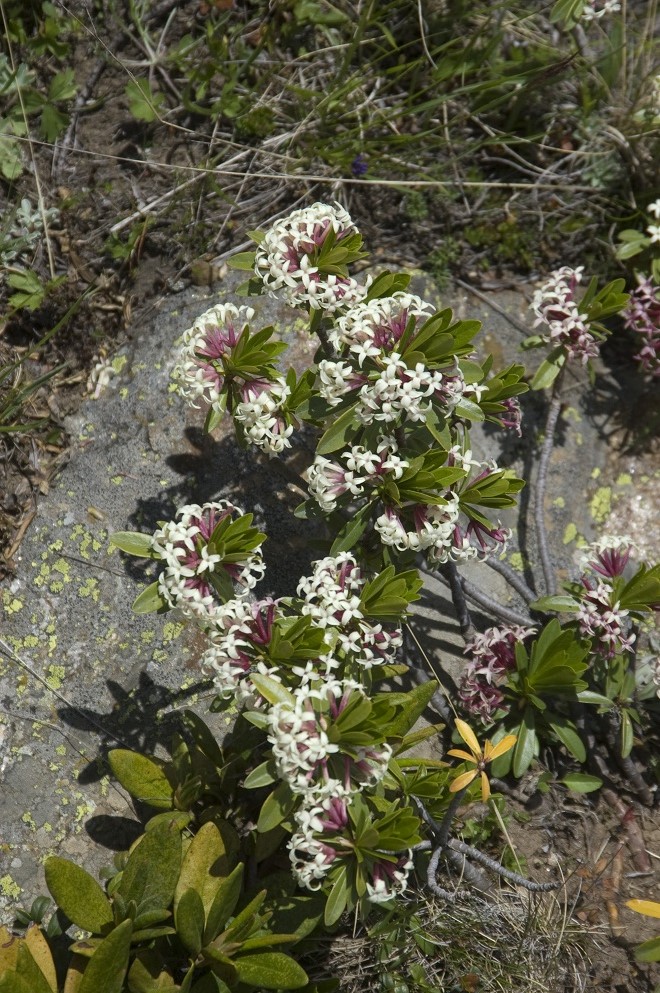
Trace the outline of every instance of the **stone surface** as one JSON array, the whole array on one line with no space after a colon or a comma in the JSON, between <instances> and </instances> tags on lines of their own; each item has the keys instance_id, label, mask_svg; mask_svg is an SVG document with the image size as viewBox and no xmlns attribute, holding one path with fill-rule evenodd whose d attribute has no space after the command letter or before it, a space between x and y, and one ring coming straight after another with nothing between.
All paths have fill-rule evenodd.
<instances>
[{"instance_id":1,"label":"stone surface","mask_svg":"<svg viewBox=\"0 0 660 993\"><path fill-rule=\"evenodd\" d=\"M166 299L148 327L134 329L132 344L119 355L121 370L95 400L89 398L68 425L73 441L71 460L44 499L22 546L17 578L0 590L1 639L10 654L0 656L0 741L3 830L0 839L0 917L9 918L11 905L27 903L44 889L41 866L46 856L56 853L82 862L93 872L110 860L112 848L126 848L137 827L126 795L107 777L103 760L108 748L119 746L159 751L166 748L181 709L192 706L204 714L212 690L198 667L204 639L169 615L134 616L129 608L150 570L110 549L107 536L115 530L151 530L183 504L227 496L254 515L272 537L264 548L268 569L261 593L290 594L314 555L312 530L290 514L301 497L276 463L239 451L226 424L211 439L202 433L203 413L189 408L171 389L169 375L176 356L175 340L200 312L232 292L231 277L218 295L191 291ZM652 485L653 470L640 459L624 473L612 455L598 412L582 405L576 383L569 382L549 479L546 510L560 574L569 575L577 538L588 538L615 514L617 492L628 500L637 474ZM461 289L441 295L438 303L484 321L483 347L495 353L496 365L515 361L527 320L525 298L518 293L499 294L484 302ZM416 612L416 631L433 664L448 685L460 677L462 644L446 589L431 578ZM544 402L537 397L526 400L523 441L488 428L473 432L473 448L479 458L496 457L534 479L532 455L543 424ZM302 368L311 361L313 349L296 314L271 299L257 299L258 321L281 327L292 347L287 359ZM529 496L523 495L520 518L510 514L505 523L515 528L523 553L515 546L507 558L512 567L538 573L530 528ZM469 567L466 575L511 607L522 608L500 577L485 566ZM423 283L415 289L439 296ZM217 719L216 730L221 735L225 718ZM477 622L484 626L489 622L476 611Z\"/></svg>"}]
</instances>

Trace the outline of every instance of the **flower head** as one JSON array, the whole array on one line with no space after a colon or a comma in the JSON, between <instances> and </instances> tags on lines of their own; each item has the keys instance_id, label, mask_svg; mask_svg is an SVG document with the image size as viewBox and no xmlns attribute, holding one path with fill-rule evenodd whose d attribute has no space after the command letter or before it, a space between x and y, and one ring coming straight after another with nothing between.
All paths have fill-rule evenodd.
<instances>
[{"instance_id":1,"label":"flower head","mask_svg":"<svg viewBox=\"0 0 660 993\"><path fill-rule=\"evenodd\" d=\"M254 309L247 307L237 307L232 304L217 304L201 315L182 336L183 342L178 362L172 374L179 392L194 406L199 399L219 409L219 402L226 379L225 364L242 333L254 315Z\"/></svg>"},{"instance_id":2,"label":"flower head","mask_svg":"<svg viewBox=\"0 0 660 993\"><path fill-rule=\"evenodd\" d=\"M317 202L309 207L297 210L274 224L265 234L255 254L255 274L262 279L267 292L272 296L282 295L292 306L306 305L315 310L323 310L331 313L359 302L366 295L371 279L361 286L351 277L337 272L335 263L326 268L323 263L323 249L330 244L329 237L334 244L358 232L347 211L338 204L332 205Z\"/></svg>"}]
</instances>

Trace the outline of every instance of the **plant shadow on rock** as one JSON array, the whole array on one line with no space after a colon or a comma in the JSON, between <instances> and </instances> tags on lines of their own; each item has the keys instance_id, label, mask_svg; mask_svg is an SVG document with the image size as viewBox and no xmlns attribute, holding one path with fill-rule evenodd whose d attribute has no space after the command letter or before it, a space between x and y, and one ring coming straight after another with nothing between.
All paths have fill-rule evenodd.
<instances>
[{"instance_id":1,"label":"plant shadow on rock","mask_svg":"<svg viewBox=\"0 0 660 993\"><path fill-rule=\"evenodd\" d=\"M263 552L266 568L266 576L258 595L270 594L276 597L294 594L299 578L307 574L312 560L326 553L314 548L319 535L317 524L292 517L295 506L304 499L305 491L296 489L287 480L288 471L277 460L255 459L255 449L244 451L231 437L215 439L198 428L190 427L185 430L185 437L190 446L189 451L171 454L165 462L178 476L179 480L155 497L141 498L127 522L128 529L149 533L157 530L159 521L173 519L178 508L191 503L201 504L218 499L228 499L247 513L253 513L256 525L265 531L269 539L264 543ZM138 583L153 581L153 563L125 556L123 560L126 573Z\"/></svg>"},{"instance_id":2,"label":"plant shadow on rock","mask_svg":"<svg viewBox=\"0 0 660 993\"><path fill-rule=\"evenodd\" d=\"M107 680L106 684L115 702L111 709L106 713L83 707L58 707L58 716L71 727L81 731L92 732L98 737L98 753L79 774L78 781L83 784L99 781L107 772L107 754L112 748L122 747L149 755L168 749L174 733L182 733L183 729L180 712L161 713L168 708L179 706L200 693L210 692L212 685L211 680L201 680L186 688L172 689L157 683L145 672L141 672L137 686L129 692L114 680Z\"/></svg>"}]
</instances>

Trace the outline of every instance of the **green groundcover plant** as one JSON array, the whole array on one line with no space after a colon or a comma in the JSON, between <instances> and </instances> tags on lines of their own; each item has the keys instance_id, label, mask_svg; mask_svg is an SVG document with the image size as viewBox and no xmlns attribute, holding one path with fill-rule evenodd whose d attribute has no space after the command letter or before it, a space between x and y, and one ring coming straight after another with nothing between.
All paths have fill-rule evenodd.
<instances>
[{"instance_id":1,"label":"green groundcover plant","mask_svg":"<svg viewBox=\"0 0 660 993\"><path fill-rule=\"evenodd\" d=\"M586 550L576 577L558 593L542 517L545 480L560 405L560 384L569 365L589 366L610 331L607 321L629 303L620 279L600 289L577 268L554 271L532 300L536 332L525 344L545 354L530 383L523 363L495 370L492 358L478 361L474 346L479 322L459 319L409 292L407 274L386 272L360 280L354 269L366 256L360 235L344 207L315 202L252 234L256 249L233 258L233 266L250 274L244 292L276 294L304 312L319 345L313 365L301 374L281 371L285 347L271 327L254 329L252 308L228 302L210 307L184 334L174 379L183 397L206 408L208 431L229 416L240 444L270 458L286 457L304 430L316 445L302 481L309 494L295 514L317 522L326 546L292 595L275 600L255 592L265 573L262 533L250 514L226 500L184 506L152 534L120 532L111 541L126 554L153 560L157 578L135 600L136 612L176 610L207 639L202 665L216 689L211 710L236 713L231 732L219 742L199 715L187 711L167 761L118 748L108 756L113 774L132 796L155 811L130 851L117 856L103 887L77 865L56 857L46 860L46 884L65 921L80 929L63 964L48 950L60 924L39 927L41 906L34 907L26 933L0 942L0 993L139 993L162 989L204 993L250 990L335 990L336 982L311 980L298 961L320 933L337 931L346 913L374 922L418 890L452 903L466 896L450 879L480 886L486 869L535 891L560 883L532 883L459 839L455 823L465 805L490 798L490 774L521 776L548 746L554 748L567 786L586 792L602 784L587 764L589 740L600 735L641 797L649 788L634 760L660 676L656 670L643 691L636 682L635 652L640 627L660 601L660 567L635 560L635 548L624 536L604 536ZM484 420L504 431L522 432L519 397L530 388L551 391L536 484L537 530L544 589L541 597L500 560L511 534L498 515L515 503L525 481L508 468L474 458L469 432ZM420 666L409 640L411 605L420 597L423 571L437 573L450 588L468 657L456 700L446 701L432 678L407 688L406 675ZM506 608L463 580L465 562L490 562L512 585L525 608ZM442 733L447 724L464 746L445 752L454 762L420 756L417 745ZM497 625L478 633L469 614L468 597L492 615ZM446 723L419 723L432 701Z\"/></svg>"}]
</instances>

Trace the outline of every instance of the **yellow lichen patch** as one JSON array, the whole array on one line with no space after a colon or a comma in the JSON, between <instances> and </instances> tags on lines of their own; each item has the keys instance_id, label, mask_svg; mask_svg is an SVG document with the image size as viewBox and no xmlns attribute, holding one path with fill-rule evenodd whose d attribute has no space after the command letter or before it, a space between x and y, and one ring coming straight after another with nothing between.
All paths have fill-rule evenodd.
<instances>
[{"instance_id":1,"label":"yellow lichen patch","mask_svg":"<svg viewBox=\"0 0 660 993\"><path fill-rule=\"evenodd\" d=\"M61 687L65 676L65 670L64 666L52 664L48 667L48 675L47 680L48 684L51 688L56 690Z\"/></svg>"},{"instance_id":2,"label":"yellow lichen patch","mask_svg":"<svg viewBox=\"0 0 660 993\"><path fill-rule=\"evenodd\" d=\"M66 746L64 745L60 745L56 746L55 751L58 755L65 756L66 754Z\"/></svg>"},{"instance_id":3,"label":"yellow lichen patch","mask_svg":"<svg viewBox=\"0 0 660 993\"><path fill-rule=\"evenodd\" d=\"M23 640L23 648L33 648L37 647L39 643L39 638L35 635L26 635Z\"/></svg>"},{"instance_id":4,"label":"yellow lichen patch","mask_svg":"<svg viewBox=\"0 0 660 993\"><path fill-rule=\"evenodd\" d=\"M7 590L3 590L2 593L3 601L3 605L6 615L18 613L24 606L23 602L14 596Z\"/></svg>"},{"instance_id":5,"label":"yellow lichen patch","mask_svg":"<svg viewBox=\"0 0 660 993\"><path fill-rule=\"evenodd\" d=\"M523 555L519 552L513 552L508 558L509 563L511 567L517 571L522 572L524 567Z\"/></svg>"},{"instance_id":6,"label":"yellow lichen patch","mask_svg":"<svg viewBox=\"0 0 660 993\"><path fill-rule=\"evenodd\" d=\"M616 480L616 485L622 487L632 485L633 480L630 474L626 473L621 473Z\"/></svg>"},{"instance_id":7,"label":"yellow lichen patch","mask_svg":"<svg viewBox=\"0 0 660 993\"><path fill-rule=\"evenodd\" d=\"M7 874L0 878L0 893L8 898L15 899L19 897L21 892L21 888L12 878L9 874Z\"/></svg>"},{"instance_id":8,"label":"yellow lichen patch","mask_svg":"<svg viewBox=\"0 0 660 993\"><path fill-rule=\"evenodd\" d=\"M98 602L100 595L98 587L98 580L93 577L89 577L78 589L78 595L82 598L91 598L94 602Z\"/></svg>"},{"instance_id":9,"label":"yellow lichen patch","mask_svg":"<svg viewBox=\"0 0 660 993\"><path fill-rule=\"evenodd\" d=\"M162 638L165 645L179 638L185 628L185 624L170 621L164 624Z\"/></svg>"},{"instance_id":10,"label":"yellow lichen patch","mask_svg":"<svg viewBox=\"0 0 660 993\"><path fill-rule=\"evenodd\" d=\"M594 467L596 468L592 469L591 476L592 479L596 479L600 477L601 473L601 469L598 467Z\"/></svg>"},{"instance_id":11,"label":"yellow lichen patch","mask_svg":"<svg viewBox=\"0 0 660 993\"><path fill-rule=\"evenodd\" d=\"M110 478L110 480L113 484L118 486L123 484L123 476L121 475L115 475Z\"/></svg>"},{"instance_id":12,"label":"yellow lichen patch","mask_svg":"<svg viewBox=\"0 0 660 993\"><path fill-rule=\"evenodd\" d=\"M62 576L65 583L68 583L72 581L70 565L64 558L60 557L53 563L52 569L57 572Z\"/></svg>"},{"instance_id":13,"label":"yellow lichen patch","mask_svg":"<svg viewBox=\"0 0 660 993\"><path fill-rule=\"evenodd\" d=\"M566 526L563 537L563 544L566 545L572 542L576 539L578 533L577 528L575 524L571 522Z\"/></svg>"},{"instance_id":14,"label":"yellow lichen patch","mask_svg":"<svg viewBox=\"0 0 660 993\"><path fill-rule=\"evenodd\" d=\"M564 497L560 496L553 500L553 506L558 508L561 509L565 507L565 502Z\"/></svg>"},{"instance_id":15,"label":"yellow lichen patch","mask_svg":"<svg viewBox=\"0 0 660 993\"><path fill-rule=\"evenodd\" d=\"M611 487L600 487L591 499L589 508L592 517L595 522L599 524L603 524L611 512L612 506L612 492Z\"/></svg>"},{"instance_id":16,"label":"yellow lichen patch","mask_svg":"<svg viewBox=\"0 0 660 993\"><path fill-rule=\"evenodd\" d=\"M26 811L22 816L21 819L24 823L30 827L33 831L37 831L37 826L32 814Z\"/></svg>"},{"instance_id":17,"label":"yellow lichen patch","mask_svg":"<svg viewBox=\"0 0 660 993\"><path fill-rule=\"evenodd\" d=\"M147 630L141 632L140 636L140 640L145 644L150 644L154 641L155 635L155 630Z\"/></svg>"}]
</instances>

